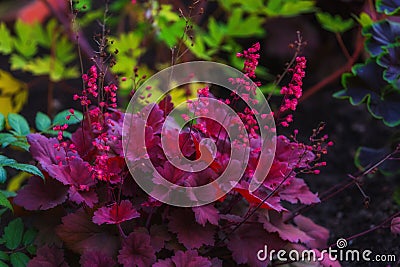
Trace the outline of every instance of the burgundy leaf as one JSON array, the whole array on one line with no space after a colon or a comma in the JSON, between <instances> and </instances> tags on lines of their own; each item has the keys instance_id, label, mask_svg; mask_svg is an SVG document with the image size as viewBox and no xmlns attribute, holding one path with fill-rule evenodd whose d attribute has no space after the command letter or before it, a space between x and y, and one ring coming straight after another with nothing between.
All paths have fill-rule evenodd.
<instances>
[{"instance_id":1,"label":"burgundy leaf","mask_svg":"<svg viewBox=\"0 0 400 267\"><path fill-rule=\"evenodd\" d=\"M56 230L58 235L65 243L68 248L77 253L82 254L89 250L98 251L111 256L116 253L119 244L118 237L106 229L93 223L90 216L81 208L76 212L63 217L62 220L62 225L58 226Z\"/></svg>"},{"instance_id":2,"label":"burgundy leaf","mask_svg":"<svg viewBox=\"0 0 400 267\"><path fill-rule=\"evenodd\" d=\"M54 164L58 164L60 160L63 161L65 160L65 151L58 151L54 146L59 144L59 141L55 138L48 138L40 134L30 134L27 136L27 140L30 145L30 152L33 158L38 161L43 169L47 171L48 166L50 166Z\"/></svg>"},{"instance_id":3,"label":"burgundy leaf","mask_svg":"<svg viewBox=\"0 0 400 267\"><path fill-rule=\"evenodd\" d=\"M86 191L90 188L88 187L95 185L96 181L92 178L92 172L89 164L78 157L74 157L73 159L69 160L67 165L60 166L54 165L49 169L49 174L56 179L66 185L70 185L75 187L79 190Z\"/></svg>"},{"instance_id":4,"label":"burgundy leaf","mask_svg":"<svg viewBox=\"0 0 400 267\"><path fill-rule=\"evenodd\" d=\"M192 210L194 211L195 215L196 221L204 227L208 220L208 222L214 225L218 225L219 216L219 212L218 211L213 205L209 204L209 205L198 207L193 207Z\"/></svg>"},{"instance_id":5,"label":"burgundy leaf","mask_svg":"<svg viewBox=\"0 0 400 267\"><path fill-rule=\"evenodd\" d=\"M308 166L308 162L310 162L315 159L315 155L310 151L306 150L302 145L294 142L290 142L288 138L280 134L277 139L276 150L275 155L275 159L279 161L288 163L289 167L293 168L296 166L300 167L304 167ZM299 159L301 159L300 161L299 163Z\"/></svg>"},{"instance_id":6,"label":"burgundy leaf","mask_svg":"<svg viewBox=\"0 0 400 267\"><path fill-rule=\"evenodd\" d=\"M36 256L28 262L27 267L68 267L69 265L65 262L64 255L64 251L61 249L54 247L43 246L37 250Z\"/></svg>"},{"instance_id":7,"label":"burgundy leaf","mask_svg":"<svg viewBox=\"0 0 400 267\"><path fill-rule=\"evenodd\" d=\"M90 161L93 157L95 152L96 152L92 143L92 138L89 131L88 130L84 130L81 128L78 129L73 133L71 139L76 147L76 149L80 156L84 159L90 162Z\"/></svg>"},{"instance_id":8,"label":"burgundy leaf","mask_svg":"<svg viewBox=\"0 0 400 267\"><path fill-rule=\"evenodd\" d=\"M316 224L310 219L301 215L299 215L294 218L295 225L296 224L300 230L304 232L309 236L313 238L314 239L310 241L305 243L309 248L314 248L321 249L326 248L328 239L329 237L329 230L321 226Z\"/></svg>"},{"instance_id":9,"label":"burgundy leaf","mask_svg":"<svg viewBox=\"0 0 400 267\"><path fill-rule=\"evenodd\" d=\"M92 208L94 205L94 204L98 202L98 198L96 192L92 190L88 191L80 191L76 189L76 187L71 186L68 192L69 192L69 199L74 202L78 204L84 203L87 205Z\"/></svg>"},{"instance_id":10,"label":"burgundy leaf","mask_svg":"<svg viewBox=\"0 0 400 267\"><path fill-rule=\"evenodd\" d=\"M169 241L171 238L171 236L166 227L167 226L161 225L152 225L150 229L151 239L151 244L157 253L158 252L165 246L165 242Z\"/></svg>"},{"instance_id":11,"label":"burgundy leaf","mask_svg":"<svg viewBox=\"0 0 400 267\"><path fill-rule=\"evenodd\" d=\"M211 261L208 259L204 257L198 255L197 251L191 250L189 250L185 252L181 251L177 251L175 255L172 258L164 260L159 260L155 265L154 263L153 267L187 267L208 267L213 266Z\"/></svg>"},{"instance_id":12,"label":"burgundy leaf","mask_svg":"<svg viewBox=\"0 0 400 267\"><path fill-rule=\"evenodd\" d=\"M96 251L87 251L81 256L80 261L80 265L83 267L112 267L116 266L116 262L113 258L106 254Z\"/></svg>"},{"instance_id":13,"label":"burgundy leaf","mask_svg":"<svg viewBox=\"0 0 400 267\"><path fill-rule=\"evenodd\" d=\"M119 249L118 262L125 267L144 267L151 266L156 260L155 252L154 248L150 245L150 237L147 233L139 232L133 232L124 240L121 251Z\"/></svg>"},{"instance_id":14,"label":"burgundy leaf","mask_svg":"<svg viewBox=\"0 0 400 267\"><path fill-rule=\"evenodd\" d=\"M109 224L116 224L136 218L137 218L141 215L133 207L131 202L128 200L122 200L120 204L115 203L110 207L102 207L97 210L94 214L93 218L93 222L99 225L106 223Z\"/></svg>"},{"instance_id":15,"label":"burgundy leaf","mask_svg":"<svg viewBox=\"0 0 400 267\"><path fill-rule=\"evenodd\" d=\"M232 252L232 256L236 263L241 264L248 264L248 266L257 267L263 267L268 265L268 262L265 261L263 262L257 259L257 255L258 251L263 249L266 245L270 251L272 249L277 250L282 249L286 242L279 238L277 234L269 233L263 229L262 224L252 224L244 224L234 232L230 235L227 247Z\"/></svg>"},{"instance_id":16,"label":"burgundy leaf","mask_svg":"<svg viewBox=\"0 0 400 267\"><path fill-rule=\"evenodd\" d=\"M158 105L160 109L164 112L164 117L165 117L174 109L174 105L171 101L172 99L170 95L168 94L160 101Z\"/></svg>"},{"instance_id":17,"label":"burgundy leaf","mask_svg":"<svg viewBox=\"0 0 400 267\"><path fill-rule=\"evenodd\" d=\"M195 221L193 213L187 209L176 209L169 217L169 222L168 226L171 232L176 233L179 241L181 243L188 249L199 248L203 245L214 245L214 240L215 228L210 225L202 226Z\"/></svg>"},{"instance_id":18,"label":"burgundy leaf","mask_svg":"<svg viewBox=\"0 0 400 267\"><path fill-rule=\"evenodd\" d=\"M308 187L305 183L303 179L297 178L293 178L288 186L285 186L279 194L282 200L285 200L291 203L295 204L299 202L303 204L309 204L317 203L321 202L317 195L311 192Z\"/></svg>"},{"instance_id":19,"label":"burgundy leaf","mask_svg":"<svg viewBox=\"0 0 400 267\"><path fill-rule=\"evenodd\" d=\"M96 180L92 176L92 172L89 164L78 157L76 157L70 160L69 160L67 165L60 166L58 165L53 165L49 167L49 174L56 179L66 185L70 185L69 195L71 200L78 204L84 202L91 208L97 201L97 196L95 192L90 190L92 186L96 184Z\"/></svg>"},{"instance_id":20,"label":"burgundy leaf","mask_svg":"<svg viewBox=\"0 0 400 267\"><path fill-rule=\"evenodd\" d=\"M391 224L391 232L394 234L400 234L400 217L396 217L392 219Z\"/></svg>"},{"instance_id":21,"label":"burgundy leaf","mask_svg":"<svg viewBox=\"0 0 400 267\"><path fill-rule=\"evenodd\" d=\"M296 242L301 242L305 243L309 242L313 240L313 238L309 236L298 228L291 224L284 223L283 218L281 214L273 211L269 212L265 212L265 214L260 216L259 221L263 223L264 229L271 233L278 233L281 238L288 241L298 243Z\"/></svg>"},{"instance_id":22,"label":"burgundy leaf","mask_svg":"<svg viewBox=\"0 0 400 267\"><path fill-rule=\"evenodd\" d=\"M29 180L27 184L23 188L19 190L17 195L14 199L14 203L18 205L23 207L28 210L47 210L63 203L67 198L68 187L64 185L56 180L52 179L48 179L44 182L40 177L33 176Z\"/></svg>"}]
</instances>

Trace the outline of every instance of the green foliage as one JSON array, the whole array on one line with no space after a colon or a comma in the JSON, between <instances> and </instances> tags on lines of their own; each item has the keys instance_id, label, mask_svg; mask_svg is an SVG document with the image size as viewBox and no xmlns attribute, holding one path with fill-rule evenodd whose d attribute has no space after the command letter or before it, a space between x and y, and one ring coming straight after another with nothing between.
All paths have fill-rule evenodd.
<instances>
[{"instance_id":1,"label":"green foliage","mask_svg":"<svg viewBox=\"0 0 400 267\"><path fill-rule=\"evenodd\" d=\"M36 115L35 121L36 129L43 132L49 129L50 129L51 125L51 120L49 116L41 112L38 112Z\"/></svg>"},{"instance_id":2,"label":"green foliage","mask_svg":"<svg viewBox=\"0 0 400 267\"><path fill-rule=\"evenodd\" d=\"M13 267L26 267L30 259L25 253L19 252L15 252L10 255L10 261Z\"/></svg>"},{"instance_id":3,"label":"green foliage","mask_svg":"<svg viewBox=\"0 0 400 267\"><path fill-rule=\"evenodd\" d=\"M14 131L14 133L20 136L25 136L29 134L30 132L29 124L28 123L24 117L18 114L12 113L11 112L8 116L8 122L10 126Z\"/></svg>"},{"instance_id":4,"label":"green foliage","mask_svg":"<svg viewBox=\"0 0 400 267\"><path fill-rule=\"evenodd\" d=\"M14 26L14 35L11 34L4 22L0 24L0 53L10 56L11 70L20 70L32 73L34 75L49 75L50 79L55 82L66 79L75 78L79 76L78 68L71 63L76 59L74 47L69 41L67 36L63 35L62 30L57 24L55 20L50 20L45 27L38 24L31 25L17 20ZM38 50L43 49L48 50L48 55L38 56Z\"/></svg>"},{"instance_id":5,"label":"green foliage","mask_svg":"<svg viewBox=\"0 0 400 267\"><path fill-rule=\"evenodd\" d=\"M0 192L0 206L5 207L10 210L13 211L13 210L12 206L10 202L4 194L3 192ZM0 258L1 260L1 256Z\"/></svg>"},{"instance_id":6,"label":"green foliage","mask_svg":"<svg viewBox=\"0 0 400 267\"><path fill-rule=\"evenodd\" d=\"M338 15L334 16L328 13L320 12L318 12L315 14L318 21L324 29L334 33L342 33L347 31L353 27L354 26L354 22L351 18L346 20L341 17Z\"/></svg>"},{"instance_id":7,"label":"green foliage","mask_svg":"<svg viewBox=\"0 0 400 267\"><path fill-rule=\"evenodd\" d=\"M36 252L36 248L33 243L37 235L36 231L32 229L27 229L25 232L25 228L21 218L16 218L10 222L4 229L4 233L0 239L0 244L3 244L6 250L7 251L0 251L0 267L2 266L25 267L31 258L26 254L34 255Z\"/></svg>"},{"instance_id":8,"label":"green foliage","mask_svg":"<svg viewBox=\"0 0 400 267\"><path fill-rule=\"evenodd\" d=\"M266 15L270 17L291 17L299 15L305 13L309 13L315 11L315 1L301 0L270 0L266 2L261 0L250 1L232 0L219 0L219 2L227 11L231 10L235 8L242 10L249 13Z\"/></svg>"},{"instance_id":9,"label":"green foliage","mask_svg":"<svg viewBox=\"0 0 400 267\"><path fill-rule=\"evenodd\" d=\"M2 241L3 240L6 247L7 248L11 250L15 250L21 243L23 235L24 226L21 218L17 218L10 222L4 229L4 233L2 237Z\"/></svg>"},{"instance_id":10,"label":"green foliage","mask_svg":"<svg viewBox=\"0 0 400 267\"><path fill-rule=\"evenodd\" d=\"M13 159L11 159L3 155L0 155L0 168L5 169L2 167L9 167L18 170L26 172L40 177L44 180L44 177L40 170L35 166L27 164L19 163ZM0 177L0 182L4 182L7 178L2 175Z\"/></svg>"},{"instance_id":11,"label":"green foliage","mask_svg":"<svg viewBox=\"0 0 400 267\"><path fill-rule=\"evenodd\" d=\"M393 194L393 198L397 205L400 206L400 187L397 187Z\"/></svg>"},{"instance_id":12,"label":"green foliage","mask_svg":"<svg viewBox=\"0 0 400 267\"><path fill-rule=\"evenodd\" d=\"M309 13L315 11L315 1L299 0L269 0L264 10L265 14L271 17L291 17L299 15L305 13Z\"/></svg>"},{"instance_id":13,"label":"green foliage","mask_svg":"<svg viewBox=\"0 0 400 267\"><path fill-rule=\"evenodd\" d=\"M74 3L73 4L75 9L81 12L86 12L90 10L92 6L92 1L90 0L80 0L78 1L74 1Z\"/></svg>"},{"instance_id":14,"label":"green foliage","mask_svg":"<svg viewBox=\"0 0 400 267\"><path fill-rule=\"evenodd\" d=\"M369 14L363 12L358 16L360 17L354 16L353 16L362 27L365 28L370 26L374 23L372 19Z\"/></svg>"}]
</instances>

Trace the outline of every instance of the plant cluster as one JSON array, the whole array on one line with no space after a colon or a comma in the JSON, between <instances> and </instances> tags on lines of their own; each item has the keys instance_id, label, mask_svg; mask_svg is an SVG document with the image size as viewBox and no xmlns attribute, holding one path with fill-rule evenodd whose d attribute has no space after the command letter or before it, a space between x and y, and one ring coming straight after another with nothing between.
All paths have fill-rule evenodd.
<instances>
[{"instance_id":1,"label":"plant cluster","mask_svg":"<svg viewBox=\"0 0 400 267\"><path fill-rule=\"evenodd\" d=\"M175 266L222 266L222 262L260 266L265 265L255 257L255 253L266 245L275 249L317 250L325 248L330 232L302 215L289 218L292 214L285 203L309 205L320 201L317 194L311 192L301 176L319 174L319 167L326 165L319 160L331 143L321 133L323 125L314 131L308 145L297 141L297 131L290 137L278 135L276 153L271 170L260 188L252 194L247 187L258 164L260 140L254 121L254 116L248 108L237 110L249 133L250 153L249 164L241 180L232 191L215 203L193 208L177 208L162 203L146 195L138 186L130 175L125 162L122 145L122 124L125 114L115 108L117 87L112 84L103 86L96 67L92 66L87 74L82 75L85 86L81 93L73 98L83 106L83 118L78 129L68 139L63 132L68 128L67 124L53 127L58 137L48 137L41 133L28 134L29 151L37 162L43 176L32 176L13 200L13 204L35 213L29 216L38 233L36 239L38 247L36 255L27 266L68 266L71 252L78 255L81 266L114 266L118 263L124 266ZM180 133L181 149L185 157L196 160L200 152L199 142L204 138L211 138L219 145L215 160L208 168L198 173L186 173L170 164L162 151L160 139L161 129L167 115L174 108L170 96L157 103L151 103L145 108L153 108L149 119L146 123L139 117L135 117L133 131L147 124L145 138L148 158L152 159L158 172L173 184L196 186L211 182L222 173L229 159L228 147L236 145L229 143L225 133L210 120L199 118ZM289 71L293 75L291 83L282 89L283 101L279 112L274 114L277 118L281 118L283 127L289 122L287 110L296 110L296 105L290 103L301 95L301 82L306 64L305 58L298 56ZM239 54L245 61L244 73L254 80L258 59L259 43ZM237 94L223 100L234 108L239 100ZM199 97L213 97L207 87L199 90ZM253 90L238 82L238 88L247 89L251 99ZM65 120L72 120L76 112L72 110ZM52 217L51 223L42 219ZM326 267L331 263L324 261Z\"/></svg>"}]
</instances>

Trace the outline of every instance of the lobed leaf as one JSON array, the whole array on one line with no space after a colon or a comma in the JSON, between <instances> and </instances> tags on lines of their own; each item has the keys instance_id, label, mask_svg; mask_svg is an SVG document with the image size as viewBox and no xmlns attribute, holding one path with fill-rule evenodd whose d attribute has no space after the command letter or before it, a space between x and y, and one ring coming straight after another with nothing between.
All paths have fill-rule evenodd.
<instances>
[{"instance_id":1,"label":"lobed leaf","mask_svg":"<svg viewBox=\"0 0 400 267\"><path fill-rule=\"evenodd\" d=\"M315 14L318 21L324 29L334 33L342 33L347 31L353 27L354 26L354 22L351 18L346 20L341 17L338 15L334 16L328 13L322 12L318 12Z\"/></svg>"}]
</instances>

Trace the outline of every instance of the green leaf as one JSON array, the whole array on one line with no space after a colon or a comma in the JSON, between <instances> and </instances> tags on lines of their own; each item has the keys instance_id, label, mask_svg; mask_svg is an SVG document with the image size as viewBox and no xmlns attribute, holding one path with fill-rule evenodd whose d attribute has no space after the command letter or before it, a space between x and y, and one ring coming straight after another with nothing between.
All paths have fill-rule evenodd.
<instances>
[{"instance_id":1,"label":"green leaf","mask_svg":"<svg viewBox=\"0 0 400 267\"><path fill-rule=\"evenodd\" d=\"M77 1L74 1L74 8L77 10L81 12L85 12L90 10L92 5L92 1L90 0L81 0Z\"/></svg>"},{"instance_id":2,"label":"green leaf","mask_svg":"<svg viewBox=\"0 0 400 267\"><path fill-rule=\"evenodd\" d=\"M13 48L13 40L9 30L6 26L4 22L3 21L0 25L0 53L6 54L7 55L11 53Z\"/></svg>"},{"instance_id":3,"label":"green leaf","mask_svg":"<svg viewBox=\"0 0 400 267\"><path fill-rule=\"evenodd\" d=\"M31 255L35 255L36 253L36 246L34 245L30 245L26 247L26 249Z\"/></svg>"},{"instance_id":4,"label":"green leaf","mask_svg":"<svg viewBox=\"0 0 400 267\"><path fill-rule=\"evenodd\" d=\"M39 112L36 114L35 123L37 130L42 131L48 130L50 128L51 124L51 120L49 116L41 112Z\"/></svg>"},{"instance_id":5,"label":"green leaf","mask_svg":"<svg viewBox=\"0 0 400 267\"><path fill-rule=\"evenodd\" d=\"M21 243L23 234L24 226L21 218L17 218L10 222L4 229L4 233L2 237L5 241L5 245L8 249L13 250L17 248Z\"/></svg>"},{"instance_id":6,"label":"green leaf","mask_svg":"<svg viewBox=\"0 0 400 267\"><path fill-rule=\"evenodd\" d=\"M30 58L34 56L36 54L37 50L37 40L35 37L35 33L32 29L31 25L25 23L20 20L17 20L17 21L14 26L14 27L17 37L14 41L14 44L15 48L19 53L20 54L26 58Z\"/></svg>"},{"instance_id":7,"label":"green leaf","mask_svg":"<svg viewBox=\"0 0 400 267\"><path fill-rule=\"evenodd\" d=\"M14 129L16 133L21 136L25 136L29 134L30 132L29 124L28 123L24 117L18 114L13 113L9 113L7 119L8 117L8 122L11 128Z\"/></svg>"},{"instance_id":8,"label":"green leaf","mask_svg":"<svg viewBox=\"0 0 400 267\"><path fill-rule=\"evenodd\" d=\"M17 163L14 159L11 159L3 155L0 155L0 166L6 166L11 165Z\"/></svg>"},{"instance_id":9,"label":"green leaf","mask_svg":"<svg viewBox=\"0 0 400 267\"><path fill-rule=\"evenodd\" d=\"M315 10L315 1L297 0L269 0L267 4L267 5L263 11L269 16L272 17L291 17L296 16L303 13L307 13L311 12Z\"/></svg>"},{"instance_id":10,"label":"green leaf","mask_svg":"<svg viewBox=\"0 0 400 267\"><path fill-rule=\"evenodd\" d=\"M371 26L374 22L370 15L364 12L362 12L358 17L354 15L353 18L357 19L356 20L363 28Z\"/></svg>"},{"instance_id":11,"label":"green leaf","mask_svg":"<svg viewBox=\"0 0 400 267\"><path fill-rule=\"evenodd\" d=\"M10 146L19 148L26 151L29 151L29 148L30 146L26 139L24 140L20 140L20 139L15 141L11 143L10 142Z\"/></svg>"},{"instance_id":12,"label":"green leaf","mask_svg":"<svg viewBox=\"0 0 400 267\"><path fill-rule=\"evenodd\" d=\"M397 187L394 192L393 195L393 199L399 207L400 205L400 187Z\"/></svg>"},{"instance_id":13,"label":"green leaf","mask_svg":"<svg viewBox=\"0 0 400 267\"><path fill-rule=\"evenodd\" d=\"M7 208L12 211L13 211L13 208L10 202L5 195L1 192L0 193L0 206L6 207ZM1 260L1 256L0 258Z\"/></svg>"},{"instance_id":14,"label":"green leaf","mask_svg":"<svg viewBox=\"0 0 400 267\"><path fill-rule=\"evenodd\" d=\"M14 135L13 135L9 133L0 133L0 144L1 144L3 148L7 147L8 145L18 140L17 139Z\"/></svg>"},{"instance_id":15,"label":"green leaf","mask_svg":"<svg viewBox=\"0 0 400 267\"><path fill-rule=\"evenodd\" d=\"M62 111L55 116L53 121L53 125L65 125L63 124L71 125L76 124L81 122L83 118L83 114L81 112L74 110L74 115L71 115L70 111L69 110L66 110ZM69 115L70 115L70 119L68 120L65 118Z\"/></svg>"},{"instance_id":16,"label":"green leaf","mask_svg":"<svg viewBox=\"0 0 400 267\"><path fill-rule=\"evenodd\" d=\"M35 239L37 235L37 231L36 231L33 229L28 229L24 234L23 236L22 243L25 246L31 245Z\"/></svg>"},{"instance_id":17,"label":"green leaf","mask_svg":"<svg viewBox=\"0 0 400 267\"><path fill-rule=\"evenodd\" d=\"M45 179L41 171L35 166L27 164L19 163L14 163L16 164L8 165L8 167L15 169L20 170L31 174L34 175L41 177L43 179Z\"/></svg>"},{"instance_id":18,"label":"green leaf","mask_svg":"<svg viewBox=\"0 0 400 267\"><path fill-rule=\"evenodd\" d=\"M5 182L7 179L7 174L6 170L2 167L0 167L0 183L5 183Z\"/></svg>"},{"instance_id":19,"label":"green leaf","mask_svg":"<svg viewBox=\"0 0 400 267\"><path fill-rule=\"evenodd\" d=\"M0 267L9 267L9 265L0 260Z\"/></svg>"},{"instance_id":20,"label":"green leaf","mask_svg":"<svg viewBox=\"0 0 400 267\"><path fill-rule=\"evenodd\" d=\"M280 91L279 87L275 84L274 83L270 83L260 87L260 89L262 93L267 95L269 94L276 95L280 95Z\"/></svg>"},{"instance_id":21,"label":"green leaf","mask_svg":"<svg viewBox=\"0 0 400 267\"><path fill-rule=\"evenodd\" d=\"M8 198L13 197L15 197L17 194L14 192L6 190L0 190L1 193Z\"/></svg>"},{"instance_id":22,"label":"green leaf","mask_svg":"<svg viewBox=\"0 0 400 267\"><path fill-rule=\"evenodd\" d=\"M30 259L27 255L21 252L16 252L10 255L10 261L13 267L26 267Z\"/></svg>"},{"instance_id":23,"label":"green leaf","mask_svg":"<svg viewBox=\"0 0 400 267\"><path fill-rule=\"evenodd\" d=\"M324 29L334 33L341 33L345 32L354 26L354 22L351 18L346 20L345 20L338 15L332 16L331 14L322 12L316 12L316 17L319 22Z\"/></svg>"},{"instance_id":24,"label":"green leaf","mask_svg":"<svg viewBox=\"0 0 400 267\"><path fill-rule=\"evenodd\" d=\"M25 65L27 64L27 60L23 57L17 54L12 54L10 58L11 70L20 70L24 69Z\"/></svg>"},{"instance_id":25,"label":"green leaf","mask_svg":"<svg viewBox=\"0 0 400 267\"><path fill-rule=\"evenodd\" d=\"M232 37L239 37L241 38L250 37L254 35L262 36L264 33L262 26L264 19L255 15L245 16L241 9L234 9L231 16L229 17L227 25L226 34Z\"/></svg>"},{"instance_id":26,"label":"green leaf","mask_svg":"<svg viewBox=\"0 0 400 267\"><path fill-rule=\"evenodd\" d=\"M0 251L0 260L8 261L9 259L9 258L8 254L2 251Z\"/></svg>"},{"instance_id":27,"label":"green leaf","mask_svg":"<svg viewBox=\"0 0 400 267\"><path fill-rule=\"evenodd\" d=\"M5 118L3 114L1 112L0 115L0 131L3 131L5 126Z\"/></svg>"}]
</instances>

